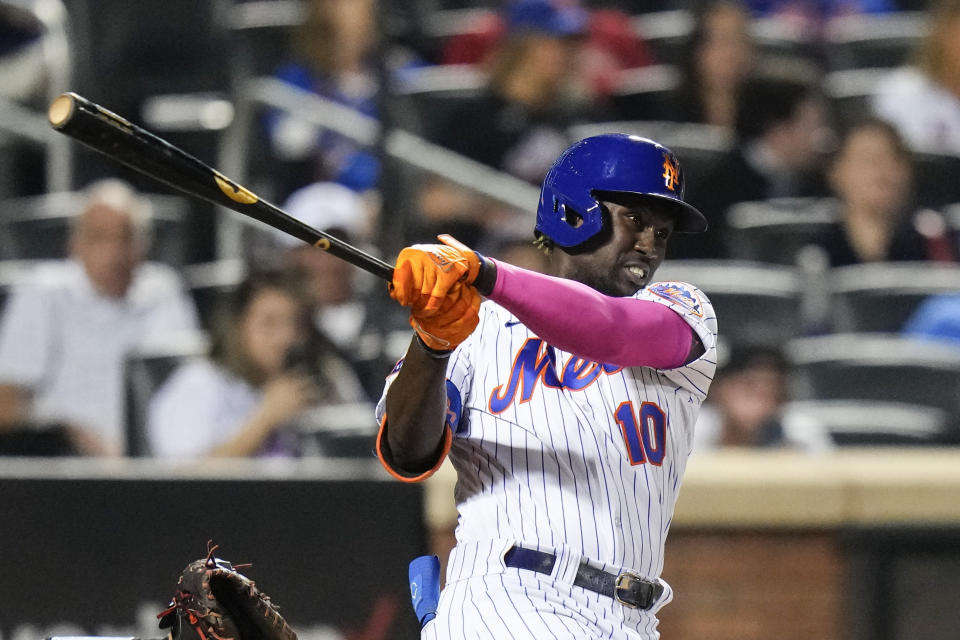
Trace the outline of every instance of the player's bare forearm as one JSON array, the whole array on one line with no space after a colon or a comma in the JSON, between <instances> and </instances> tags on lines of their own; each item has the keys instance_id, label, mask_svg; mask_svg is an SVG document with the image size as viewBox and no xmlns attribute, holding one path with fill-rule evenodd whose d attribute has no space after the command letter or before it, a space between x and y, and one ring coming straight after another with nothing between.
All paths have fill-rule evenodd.
<instances>
[{"instance_id":1,"label":"player's bare forearm","mask_svg":"<svg viewBox=\"0 0 960 640\"><path fill-rule=\"evenodd\" d=\"M406 471L416 472L434 466L443 438L444 420L446 413L446 371L448 359L431 357L421 346L414 337L407 351L403 365L388 391L386 401L386 441L395 463Z\"/></svg>"}]
</instances>

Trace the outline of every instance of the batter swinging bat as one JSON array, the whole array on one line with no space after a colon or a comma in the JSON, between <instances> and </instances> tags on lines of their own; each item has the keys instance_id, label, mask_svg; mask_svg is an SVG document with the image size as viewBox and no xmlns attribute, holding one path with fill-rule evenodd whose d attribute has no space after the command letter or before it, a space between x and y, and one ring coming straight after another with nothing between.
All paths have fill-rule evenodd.
<instances>
[{"instance_id":1,"label":"batter swinging bat","mask_svg":"<svg viewBox=\"0 0 960 640\"><path fill-rule=\"evenodd\" d=\"M104 108L74 93L63 93L51 103L48 112L49 121L55 129L96 150L142 173L188 194L229 208L322 249L388 281L392 279L393 267L345 242L301 222L177 147Z\"/></svg>"}]
</instances>

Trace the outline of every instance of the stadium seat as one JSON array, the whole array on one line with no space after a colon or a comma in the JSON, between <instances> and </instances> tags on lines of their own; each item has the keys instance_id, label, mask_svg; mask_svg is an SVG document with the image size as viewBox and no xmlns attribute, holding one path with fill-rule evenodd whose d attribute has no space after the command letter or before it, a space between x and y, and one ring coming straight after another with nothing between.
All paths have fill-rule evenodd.
<instances>
[{"instance_id":1,"label":"stadium seat","mask_svg":"<svg viewBox=\"0 0 960 640\"><path fill-rule=\"evenodd\" d=\"M832 199L808 198L785 198L770 200L738 203L731 207L726 214L726 235L728 254L734 259L759 261L787 265L795 265L797 252L805 246L812 243L815 238L837 224L837 218Z\"/></svg>"},{"instance_id":2,"label":"stadium seat","mask_svg":"<svg viewBox=\"0 0 960 640\"><path fill-rule=\"evenodd\" d=\"M465 102L473 99L480 95L486 83L486 73L472 65L437 65L408 70L399 75L393 89L392 97L400 107L395 110L398 114L412 115L408 120L399 124L423 135L428 139L435 140L442 133L436 127L448 126L450 119L450 115Z\"/></svg>"},{"instance_id":3,"label":"stadium seat","mask_svg":"<svg viewBox=\"0 0 960 640\"><path fill-rule=\"evenodd\" d=\"M499 7L485 7L479 2L470 7L445 9L439 8L431 9L422 3L415 9L421 16L417 37L416 48L423 53L428 61L444 64L449 62L474 64L480 61L476 59L461 60L459 54L464 53L481 56L486 55L503 25L498 11ZM469 44L465 50L458 49L459 45ZM454 52L449 49L452 45ZM454 59L445 59L449 56Z\"/></svg>"},{"instance_id":4,"label":"stadium seat","mask_svg":"<svg viewBox=\"0 0 960 640\"><path fill-rule=\"evenodd\" d=\"M824 30L824 50L827 55L826 63L832 70L859 69L871 67L895 67L907 63L911 54L921 42L928 29L928 20L925 12L902 11L890 13L873 15L861 13L837 17L828 21Z\"/></svg>"},{"instance_id":5,"label":"stadium seat","mask_svg":"<svg viewBox=\"0 0 960 640\"><path fill-rule=\"evenodd\" d=\"M805 313L801 279L796 271L786 267L739 261L695 260L667 260L655 274L656 281L674 280L691 283L705 292L714 306L721 335L732 343L758 343L779 345L803 333L805 329Z\"/></svg>"},{"instance_id":6,"label":"stadium seat","mask_svg":"<svg viewBox=\"0 0 960 640\"><path fill-rule=\"evenodd\" d=\"M147 96L168 93L224 91L228 88L228 50L224 47L225 19L231 10L222 3L197 3L192 0L166 0L162 2L132 3L127 0L71 0L69 8L72 20L71 28L75 42L76 89L97 102L110 96L111 107L127 117L136 118L140 102ZM96 19L97 16L109 16L110 20Z\"/></svg>"},{"instance_id":7,"label":"stadium seat","mask_svg":"<svg viewBox=\"0 0 960 640\"><path fill-rule=\"evenodd\" d=\"M374 412L374 407L368 403L351 403L313 407L297 418L294 425L301 435L301 441L305 449L304 454L348 458L368 458L374 455L373 448L378 426L370 417Z\"/></svg>"},{"instance_id":8,"label":"stadium seat","mask_svg":"<svg viewBox=\"0 0 960 640\"><path fill-rule=\"evenodd\" d=\"M691 11L683 9L675 9L638 13L636 8L626 9L635 15L631 19L633 31L649 45L656 61L665 65L679 65L683 58L683 50L695 25L695 19Z\"/></svg>"},{"instance_id":9,"label":"stadium seat","mask_svg":"<svg viewBox=\"0 0 960 640\"><path fill-rule=\"evenodd\" d=\"M959 257L960 255L960 204L953 204L943 209L943 214L948 228L948 232L953 241L953 245Z\"/></svg>"},{"instance_id":10,"label":"stadium seat","mask_svg":"<svg viewBox=\"0 0 960 640\"><path fill-rule=\"evenodd\" d=\"M680 72L677 66L669 64L656 64L622 71L620 75L620 82L610 95L610 99L613 111L621 118L627 120L668 120L672 115L675 92L681 80Z\"/></svg>"},{"instance_id":11,"label":"stadium seat","mask_svg":"<svg viewBox=\"0 0 960 640\"><path fill-rule=\"evenodd\" d=\"M287 61L291 53L292 31L306 19L308 5L305 0L253 0L234 3L227 20L227 35L230 54L229 59L230 76L235 80L273 74L281 64Z\"/></svg>"},{"instance_id":12,"label":"stadium seat","mask_svg":"<svg viewBox=\"0 0 960 640\"><path fill-rule=\"evenodd\" d=\"M935 342L912 339L890 334L836 334L824 336L797 338L786 344L786 353L794 369L795 381L793 397L799 399L893 401L938 408L955 417L960 415L960 349Z\"/></svg>"},{"instance_id":13,"label":"stadium seat","mask_svg":"<svg viewBox=\"0 0 960 640\"><path fill-rule=\"evenodd\" d=\"M960 182L957 178L960 174L960 155L928 151L915 151L913 155L914 165L914 190L917 205L922 207L939 208L960 202Z\"/></svg>"},{"instance_id":14,"label":"stadium seat","mask_svg":"<svg viewBox=\"0 0 960 640\"><path fill-rule=\"evenodd\" d=\"M809 400L789 402L784 408L785 415L798 415L812 418L825 427L834 443L841 446L851 446L940 444L950 442L953 436L948 413L941 409L905 403L858 400Z\"/></svg>"},{"instance_id":15,"label":"stadium seat","mask_svg":"<svg viewBox=\"0 0 960 640\"><path fill-rule=\"evenodd\" d=\"M150 454L147 436L147 414L150 401L156 391L179 366L192 358L204 357L209 347L209 340L205 332L191 332L167 337L162 343L142 345L128 355L124 367L125 402L126 454L130 456L144 456Z\"/></svg>"},{"instance_id":16,"label":"stadium seat","mask_svg":"<svg viewBox=\"0 0 960 640\"><path fill-rule=\"evenodd\" d=\"M632 23L633 31L649 45L657 62L663 65L681 65L695 25L696 18L693 12L687 9L674 9L641 13L634 8L627 10L633 13ZM751 31L761 55L781 59L816 61L817 51L813 44L812 33L798 21L778 16L770 16L752 20Z\"/></svg>"},{"instance_id":17,"label":"stadium seat","mask_svg":"<svg viewBox=\"0 0 960 640\"><path fill-rule=\"evenodd\" d=\"M878 332L895 333L900 331L909 317L924 299L931 295L960 292L960 267L935 263L920 262L916 263L878 263L846 266L831 269L827 278L830 288L832 329L837 332Z\"/></svg>"},{"instance_id":18,"label":"stadium seat","mask_svg":"<svg viewBox=\"0 0 960 640\"><path fill-rule=\"evenodd\" d=\"M70 61L75 73L71 89L134 122L145 125L143 107L148 98L160 95L209 94L224 98L230 89L229 73L230 61L229 49L226 45L226 25L232 2L196 2L192 0L164 0L160 2L130 2L126 0L70 0L72 48ZM220 130L171 130L163 132L163 137L191 154L208 161L213 158ZM107 175L118 175L116 162L79 147L75 169L78 184ZM147 184L139 174L130 172L130 179L139 185Z\"/></svg>"},{"instance_id":19,"label":"stadium seat","mask_svg":"<svg viewBox=\"0 0 960 640\"><path fill-rule=\"evenodd\" d=\"M814 30L808 22L794 19L792 16L775 14L753 19L751 31L761 56L778 64L797 64L801 66L819 63L820 51L815 45L816 35Z\"/></svg>"},{"instance_id":20,"label":"stadium seat","mask_svg":"<svg viewBox=\"0 0 960 640\"><path fill-rule=\"evenodd\" d=\"M891 72L892 68L882 67L880 68L867 68L845 69L832 71L826 74L823 79L823 86L825 94L832 105L832 109L842 125L855 122L871 112L871 99L879 82Z\"/></svg>"},{"instance_id":21,"label":"stadium seat","mask_svg":"<svg viewBox=\"0 0 960 640\"><path fill-rule=\"evenodd\" d=\"M68 239L73 218L79 213L84 201L83 192L63 192L11 199L0 202L0 260L27 260L58 259L66 257L68 250ZM153 235L148 259L179 267L187 262L190 246L191 232L186 200L176 196L149 194L148 197L153 206Z\"/></svg>"},{"instance_id":22,"label":"stadium seat","mask_svg":"<svg viewBox=\"0 0 960 640\"><path fill-rule=\"evenodd\" d=\"M241 259L228 259L193 265L184 268L183 273L188 291L197 309L201 323L205 330L212 332L217 322L222 306L247 275L247 264Z\"/></svg>"}]
</instances>

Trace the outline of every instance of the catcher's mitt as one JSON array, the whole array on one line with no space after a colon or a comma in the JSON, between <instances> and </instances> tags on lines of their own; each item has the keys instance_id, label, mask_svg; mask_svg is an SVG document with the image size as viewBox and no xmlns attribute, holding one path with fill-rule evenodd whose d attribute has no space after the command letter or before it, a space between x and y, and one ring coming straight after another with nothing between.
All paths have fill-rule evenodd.
<instances>
[{"instance_id":1,"label":"catcher's mitt","mask_svg":"<svg viewBox=\"0 0 960 640\"><path fill-rule=\"evenodd\" d=\"M297 636L268 597L256 588L255 583L237 571L237 567L226 561L212 556L217 547L209 545L207 556L188 565L181 574L175 594L167 609L158 614L161 629L170 629L169 636L172 640L297 640Z\"/></svg>"}]
</instances>

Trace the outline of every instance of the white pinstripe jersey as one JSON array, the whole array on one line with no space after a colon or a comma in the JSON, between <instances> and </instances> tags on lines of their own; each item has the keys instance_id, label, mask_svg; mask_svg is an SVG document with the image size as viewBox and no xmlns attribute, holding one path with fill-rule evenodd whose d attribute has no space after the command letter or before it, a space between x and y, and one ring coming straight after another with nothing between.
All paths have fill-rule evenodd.
<instances>
[{"instance_id":1,"label":"white pinstripe jersey","mask_svg":"<svg viewBox=\"0 0 960 640\"><path fill-rule=\"evenodd\" d=\"M585 361L546 344L505 309L488 300L481 306L479 326L451 357L448 367L449 420L455 433L449 457L458 474L456 500L460 516L456 533L458 548L488 548L501 555L510 542L541 549L568 549L592 564L611 570L630 569L652 580L661 574L665 541L692 442L695 420L714 374L717 326L711 304L703 293L687 283L665 282L651 284L633 296L670 306L688 322L703 342L706 353L694 362L670 371L644 367L624 368ZM448 581L495 568L496 561L479 558L465 561L453 553L448 571ZM662 604L670 599L669 588Z\"/></svg>"}]
</instances>

